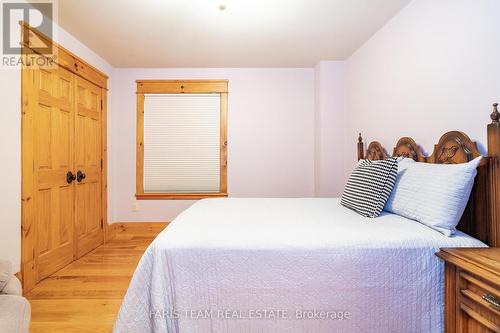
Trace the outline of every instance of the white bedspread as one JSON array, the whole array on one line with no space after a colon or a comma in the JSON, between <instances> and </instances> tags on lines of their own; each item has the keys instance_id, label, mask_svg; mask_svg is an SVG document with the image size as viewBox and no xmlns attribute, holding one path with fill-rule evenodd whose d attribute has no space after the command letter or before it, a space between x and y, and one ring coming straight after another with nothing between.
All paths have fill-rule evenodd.
<instances>
[{"instance_id":1,"label":"white bedspread","mask_svg":"<svg viewBox=\"0 0 500 333\"><path fill-rule=\"evenodd\" d=\"M365 218L341 206L338 199L203 199L181 214L155 240L142 257L121 307L114 329L115 333L182 332L246 333L251 332L273 333L282 332L384 332L443 332L443 317L444 264L433 254L441 247L486 246L479 241L460 232L450 238L417 222L387 213L376 219Z\"/></svg>"}]
</instances>

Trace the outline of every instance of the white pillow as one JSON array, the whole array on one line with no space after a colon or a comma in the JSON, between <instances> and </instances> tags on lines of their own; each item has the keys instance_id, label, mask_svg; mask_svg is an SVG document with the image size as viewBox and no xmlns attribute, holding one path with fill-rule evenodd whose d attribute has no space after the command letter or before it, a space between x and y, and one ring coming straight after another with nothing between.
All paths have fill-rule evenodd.
<instances>
[{"instance_id":1,"label":"white pillow","mask_svg":"<svg viewBox=\"0 0 500 333\"><path fill-rule=\"evenodd\" d=\"M390 196L385 205L384 210L418 221L448 236L453 235L467 204L474 182L481 156L467 163L455 164L438 164L415 162L407 157L398 163L398 174L395 185Z\"/></svg>"},{"instance_id":2,"label":"white pillow","mask_svg":"<svg viewBox=\"0 0 500 333\"><path fill-rule=\"evenodd\" d=\"M398 157L398 173L399 173L403 170L416 163L418 163L417 162L410 158L402 157Z\"/></svg>"}]
</instances>

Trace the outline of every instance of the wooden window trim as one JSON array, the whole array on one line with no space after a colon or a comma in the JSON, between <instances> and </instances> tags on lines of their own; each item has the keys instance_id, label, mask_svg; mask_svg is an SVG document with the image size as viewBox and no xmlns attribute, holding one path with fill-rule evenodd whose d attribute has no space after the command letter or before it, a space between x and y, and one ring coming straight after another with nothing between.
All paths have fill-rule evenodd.
<instances>
[{"instance_id":1,"label":"wooden window trim","mask_svg":"<svg viewBox=\"0 0 500 333\"><path fill-rule=\"evenodd\" d=\"M136 191L135 198L141 200L174 199L194 200L206 198L221 197L227 197L227 108L228 80L137 80L137 117L136 166ZM169 94L190 93L194 94L207 93L219 93L221 99L220 116L220 192L199 193L197 192L187 193L144 193L144 172L144 149L143 145L144 139L144 94Z\"/></svg>"}]
</instances>

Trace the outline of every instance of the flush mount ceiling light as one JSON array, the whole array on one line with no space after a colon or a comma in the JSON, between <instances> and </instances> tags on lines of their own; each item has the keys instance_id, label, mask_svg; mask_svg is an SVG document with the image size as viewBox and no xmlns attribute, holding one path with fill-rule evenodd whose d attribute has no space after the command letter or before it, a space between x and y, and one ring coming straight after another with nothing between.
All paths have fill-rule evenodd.
<instances>
[{"instance_id":1,"label":"flush mount ceiling light","mask_svg":"<svg viewBox=\"0 0 500 333\"><path fill-rule=\"evenodd\" d=\"M222 11L223 11L227 8L226 5L222 4L221 3L218 7L219 10Z\"/></svg>"}]
</instances>

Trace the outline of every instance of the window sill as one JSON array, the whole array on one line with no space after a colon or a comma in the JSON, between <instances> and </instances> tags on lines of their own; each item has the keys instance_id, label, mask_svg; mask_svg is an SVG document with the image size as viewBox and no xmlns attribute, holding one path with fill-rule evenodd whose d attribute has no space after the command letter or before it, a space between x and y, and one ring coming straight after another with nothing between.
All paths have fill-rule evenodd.
<instances>
[{"instance_id":1,"label":"window sill","mask_svg":"<svg viewBox=\"0 0 500 333\"><path fill-rule=\"evenodd\" d=\"M207 198L227 197L228 195L227 193L223 193L218 193L143 193L135 194L136 200L197 200Z\"/></svg>"}]
</instances>

